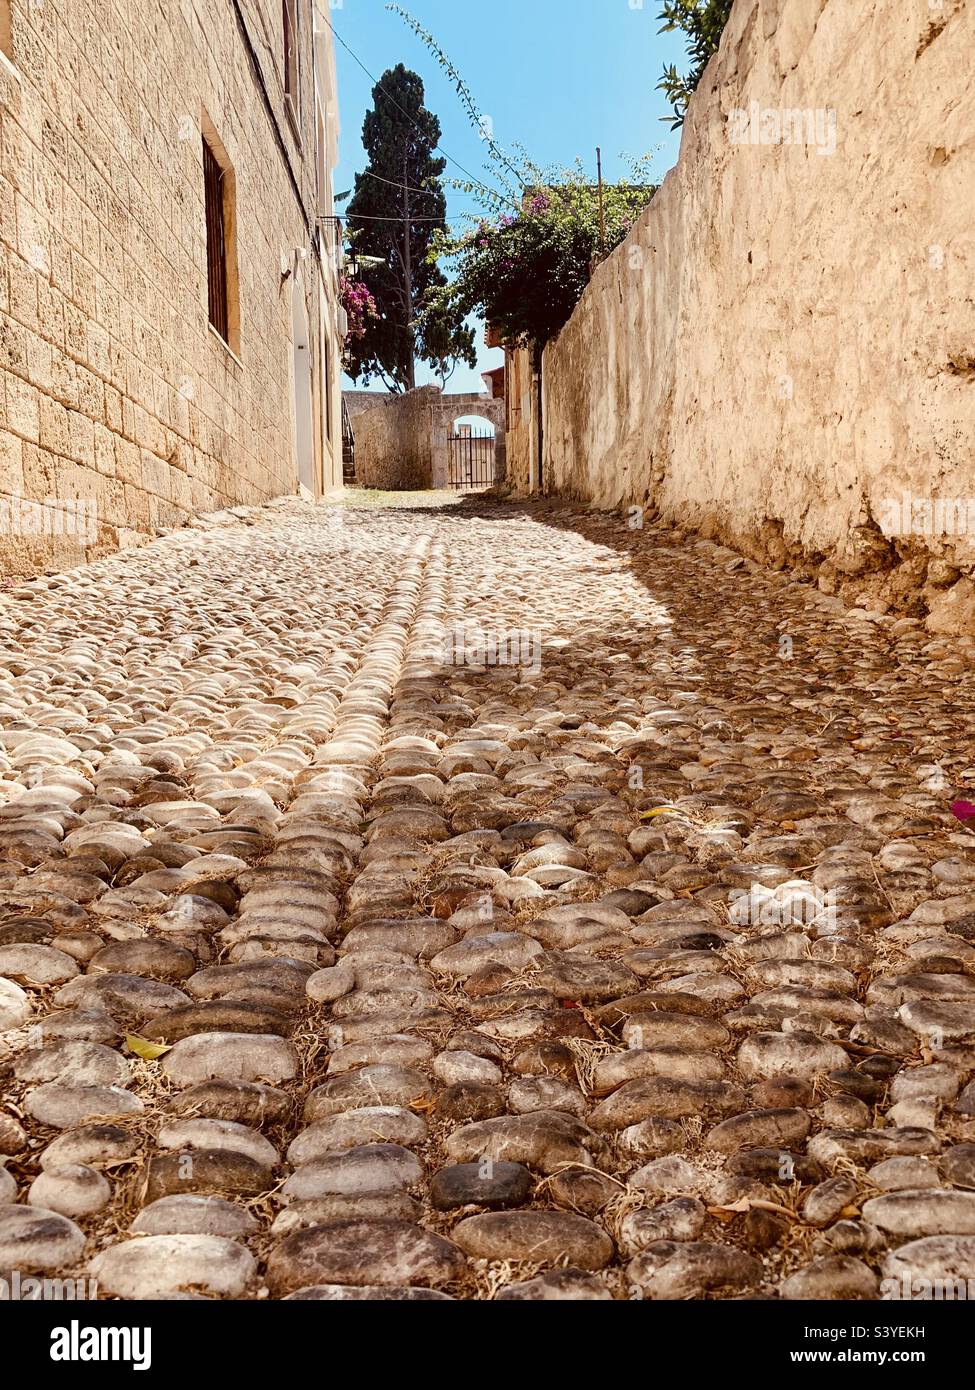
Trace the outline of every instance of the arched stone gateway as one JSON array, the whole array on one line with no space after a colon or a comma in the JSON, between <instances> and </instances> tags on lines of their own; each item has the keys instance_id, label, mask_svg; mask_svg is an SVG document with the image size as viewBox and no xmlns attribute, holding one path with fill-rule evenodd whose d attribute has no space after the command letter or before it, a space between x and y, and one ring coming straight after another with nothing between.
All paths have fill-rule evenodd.
<instances>
[{"instance_id":1,"label":"arched stone gateway","mask_svg":"<svg viewBox=\"0 0 975 1390\"><path fill-rule=\"evenodd\" d=\"M433 409L432 487L464 486L466 482L473 486L486 486L503 481L505 456L504 436L505 426L505 401L471 393L442 395ZM483 421L485 434L491 428L494 433L493 448L482 447L475 443L455 443L458 437L457 420L472 418Z\"/></svg>"},{"instance_id":2,"label":"arched stone gateway","mask_svg":"<svg viewBox=\"0 0 975 1390\"><path fill-rule=\"evenodd\" d=\"M493 483L502 483L506 477L505 428L505 400L476 393L445 394L430 385L402 395L348 391L344 397L355 442L356 483L360 486L397 490L448 487L451 483L451 440L456 420L474 417L484 421L485 431L492 425L495 432Z\"/></svg>"}]
</instances>

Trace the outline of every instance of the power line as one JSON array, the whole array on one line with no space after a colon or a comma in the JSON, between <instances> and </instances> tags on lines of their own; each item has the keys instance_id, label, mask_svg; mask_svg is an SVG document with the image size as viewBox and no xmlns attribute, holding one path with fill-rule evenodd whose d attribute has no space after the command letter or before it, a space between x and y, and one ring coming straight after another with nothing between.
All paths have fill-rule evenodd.
<instances>
[{"instance_id":1,"label":"power line","mask_svg":"<svg viewBox=\"0 0 975 1390\"><path fill-rule=\"evenodd\" d=\"M430 188L425 189L419 188L409 185L405 185L400 181L390 180L378 175L367 169L362 172L361 177L368 177L382 183L393 187L422 195L432 196L438 193L443 194L443 190Z\"/></svg>"},{"instance_id":2,"label":"power line","mask_svg":"<svg viewBox=\"0 0 975 1390\"><path fill-rule=\"evenodd\" d=\"M402 182L384 178L367 169L363 171L359 177L367 177L396 188L402 190L404 186ZM423 195L444 194L444 190L440 188L435 189L431 188L423 189L407 185L408 191ZM471 197L476 195L468 194L456 195Z\"/></svg>"},{"instance_id":3,"label":"power line","mask_svg":"<svg viewBox=\"0 0 975 1390\"><path fill-rule=\"evenodd\" d=\"M330 29L334 37L350 55L364 73L401 114L405 116L420 134L425 134L411 115L384 88L357 55L338 33L328 17L322 13L321 17ZM442 146L436 145L435 149L463 172L472 183L493 198L509 202L512 207L519 208L517 203L485 185L464 166L445 151Z\"/></svg>"},{"instance_id":4,"label":"power line","mask_svg":"<svg viewBox=\"0 0 975 1390\"><path fill-rule=\"evenodd\" d=\"M459 217L421 217L411 216L407 219L401 217L370 216L358 214L348 214L344 215L335 215L335 220L347 222L356 222L364 220L380 222L394 222L401 226L406 219L411 223L422 222L458 222L474 214L465 214Z\"/></svg>"},{"instance_id":5,"label":"power line","mask_svg":"<svg viewBox=\"0 0 975 1390\"><path fill-rule=\"evenodd\" d=\"M521 186L525 187L523 178L494 140L490 130L484 128L484 119L478 109L470 90L457 69L448 56L437 46L433 36L420 25L413 16L396 3L389 3L386 8L396 12L421 40L435 53L472 119L481 127L483 136L492 152Z\"/></svg>"}]
</instances>

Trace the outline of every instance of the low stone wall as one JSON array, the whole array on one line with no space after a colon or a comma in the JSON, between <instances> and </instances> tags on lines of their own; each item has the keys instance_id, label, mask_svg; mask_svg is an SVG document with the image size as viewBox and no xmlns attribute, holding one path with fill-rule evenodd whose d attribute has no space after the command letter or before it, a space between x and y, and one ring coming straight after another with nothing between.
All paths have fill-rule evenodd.
<instances>
[{"instance_id":1,"label":"low stone wall","mask_svg":"<svg viewBox=\"0 0 975 1390\"><path fill-rule=\"evenodd\" d=\"M975 5L965 0L876 0L867 7L844 0L736 0L721 43L689 107L678 161L628 238L597 271L569 324L544 353L545 487L605 507L635 506L733 545L767 564L807 566L827 593L928 617L934 631L975 630L975 455L975 245L971 213L975 173L975 96L967 60L975 45ZM524 437L508 442L513 460L526 457Z\"/></svg>"},{"instance_id":2,"label":"low stone wall","mask_svg":"<svg viewBox=\"0 0 975 1390\"><path fill-rule=\"evenodd\" d=\"M388 490L418 490L432 487L433 465L431 442L430 415L432 403L440 394L436 387L426 387L401 395L382 396L372 409L362 409L352 415L352 426L355 440L356 482L358 486Z\"/></svg>"},{"instance_id":3,"label":"low stone wall","mask_svg":"<svg viewBox=\"0 0 975 1390\"><path fill-rule=\"evenodd\" d=\"M505 402L476 393L442 393L438 387L429 386L398 395L350 391L344 393L355 441L356 482L358 486L394 490L438 488L448 486L449 438L454 420L467 415L481 416L495 427L495 477L499 483L505 478Z\"/></svg>"},{"instance_id":4,"label":"low stone wall","mask_svg":"<svg viewBox=\"0 0 975 1390\"><path fill-rule=\"evenodd\" d=\"M353 419L364 412L375 409L395 398L385 391L380 391L347 389L342 391L342 398L349 415Z\"/></svg>"}]
</instances>

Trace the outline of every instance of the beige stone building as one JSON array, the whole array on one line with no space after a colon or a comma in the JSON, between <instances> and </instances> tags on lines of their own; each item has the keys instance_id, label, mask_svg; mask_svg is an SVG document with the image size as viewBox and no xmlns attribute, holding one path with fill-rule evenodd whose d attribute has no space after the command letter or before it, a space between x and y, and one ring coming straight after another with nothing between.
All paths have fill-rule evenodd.
<instances>
[{"instance_id":1,"label":"beige stone building","mask_svg":"<svg viewBox=\"0 0 975 1390\"><path fill-rule=\"evenodd\" d=\"M340 362L345 320L338 302L339 242L331 204L338 122L333 48L322 0L0 0L0 562L7 573L78 561L211 509L297 492L319 495L341 484Z\"/></svg>"}]
</instances>

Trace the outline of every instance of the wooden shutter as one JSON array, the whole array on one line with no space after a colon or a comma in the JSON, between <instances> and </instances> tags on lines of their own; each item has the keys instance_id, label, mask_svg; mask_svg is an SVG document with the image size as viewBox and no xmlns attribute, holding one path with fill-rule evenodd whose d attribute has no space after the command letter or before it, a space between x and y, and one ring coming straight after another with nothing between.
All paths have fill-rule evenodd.
<instances>
[{"instance_id":1,"label":"wooden shutter","mask_svg":"<svg viewBox=\"0 0 975 1390\"><path fill-rule=\"evenodd\" d=\"M205 138L203 148L207 257L209 321L224 340L229 341L229 329L225 221L223 190L223 171Z\"/></svg>"},{"instance_id":2,"label":"wooden shutter","mask_svg":"<svg viewBox=\"0 0 975 1390\"><path fill-rule=\"evenodd\" d=\"M297 10L296 0L283 0L284 64L284 89L286 96L290 97L295 108L297 108L298 92Z\"/></svg>"}]
</instances>

